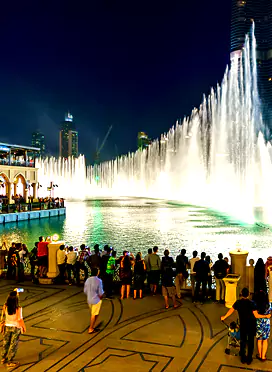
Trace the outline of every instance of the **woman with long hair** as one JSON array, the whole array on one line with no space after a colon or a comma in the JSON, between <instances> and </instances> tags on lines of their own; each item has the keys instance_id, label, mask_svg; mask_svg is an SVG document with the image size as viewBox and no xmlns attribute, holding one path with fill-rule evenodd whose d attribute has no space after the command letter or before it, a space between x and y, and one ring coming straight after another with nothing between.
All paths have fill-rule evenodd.
<instances>
[{"instance_id":1,"label":"woman with long hair","mask_svg":"<svg viewBox=\"0 0 272 372\"><path fill-rule=\"evenodd\" d=\"M121 289L121 299L124 299L125 293L126 291L126 298L129 298L130 294L130 288L132 281L132 262L130 257L129 252L125 251L122 259L121 260L120 265L120 269Z\"/></svg>"},{"instance_id":2,"label":"woman with long hair","mask_svg":"<svg viewBox=\"0 0 272 372\"><path fill-rule=\"evenodd\" d=\"M7 363L7 368L13 368L18 366L19 362L13 362L13 358L15 357L17 351L20 334L26 332L26 328L24 322L22 314L22 309L19 305L18 291L16 289L10 293L5 304L4 304L2 312L2 319L5 323L3 335L3 342L2 351L1 364Z\"/></svg>"},{"instance_id":3,"label":"woman with long hair","mask_svg":"<svg viewBox=\"0 0 272 372\"><path fill-rule=\"evenodd\" d=\"M260 291L264 291L266 294L267 290L266 275L266 270L264 262L262 258L258 258L257 262L254 269L254 293L256 293Z\"/></svg>"},{"instance_id":4,"label":"woman with long hair","mask_svg":"<svg viewBox=\"0 0 272 372\"><path fill-rule=\"evenodd\" d=\"M266 356L268 345L268 340L270 336L270 319L271 315L270 313L271 309L267 294L263 291L259 291L255 296L255 301L257 309L253 313L256 319L257 319L256 324L256 336L258 349L258 353L256 356L258 360L264 361L266 360Z\"/></svg>"},{"instance_id":5,"label":"woman with long hair","mask_svg":"<svg viewBox=\"0 0 272 372\"><path fill-rule=\"evenodd\" d=\"M136 256L136 258L134 268L134 297L132 298L136 299L137 297L137 291L139 291L139 296L141 300L142 297L143 290L144 286L144 282L146 277L146 266L144 260L143 261L141 252L138 252Z\"/></svg>"}]
</instances>

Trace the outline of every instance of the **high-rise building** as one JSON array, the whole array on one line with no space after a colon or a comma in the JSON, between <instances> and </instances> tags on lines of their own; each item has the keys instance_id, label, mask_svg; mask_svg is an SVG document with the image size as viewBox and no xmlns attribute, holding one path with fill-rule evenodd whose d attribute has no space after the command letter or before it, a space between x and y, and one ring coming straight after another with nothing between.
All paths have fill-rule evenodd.
<instances>
[{"instance_id":1,"label":"high-rise building","mask_svg":"<svg viewBox=\"0 0 272 372\"><path fill-rule=\"evenodd\" d=\"M236 53L242 49L244 44L245 36L250 30L254 20L255 24L255 33L257 44L258 81L258 85L263 111L263 117L268 128L272 131L272 0L232 0L231 40L231 53Z\"/></svg>"},{"instance_id":2,"label":"high-rise building","mask_svg":"<svg viewBox=\"0 0 272 372\"><path fill-rule=\"evenodd\" d=\"M69 156L78 157L78 133L75 129L74 123L73 121L73 117L69 112L65 115L65 119L61 124L61 129L59 135L59 153L60 157L68 158Z\"/></svg>"},{"instance_id":3,"label":"high-rise building","mask_svg":"<svg viewBox=\"0 0 272 372\"><path fill-rule=\"evenodd\" d=\"M33 147L40 148L40 154L38 154L42 157L45 157L46 155L46 151L45 138L44 134L38 131L32 133L32 141L31 143Z\"/></svg>"},{"instance_id":4,"label":"high-rise building","mask_svg":"<svg viewBox=\"0 0 272 372\"><path fill-rule=\"evenodd\" d=\"M144 148L148 148L148 147L151 142L151 141L148 136L145 132L138 132L138 149L143 150Z\"/></svg>"}]
</instances>

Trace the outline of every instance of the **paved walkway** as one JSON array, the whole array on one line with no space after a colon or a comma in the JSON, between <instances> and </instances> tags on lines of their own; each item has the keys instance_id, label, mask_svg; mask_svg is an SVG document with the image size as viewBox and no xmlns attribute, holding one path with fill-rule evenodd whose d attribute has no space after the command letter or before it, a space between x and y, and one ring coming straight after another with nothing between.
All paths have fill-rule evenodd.
<instances>
[{"instance_id":1,"label":"paved walkway","mask_svg":"<svg viewBox=\"0 0 272 372\"><path fill-rule=\"evenodd\" d=\"M35 286L27 283L23 286L26 290L20 297L27 329L27 333L21 336L17 358L21 365L15 371L45 372L72 371L93 372L97 371L140 372L150 371L155 372L164 371L169 372L182 371L192 372L205 371L236 372L244 370L253 371L272 371L272 345L269 343L268 361L263 363L255 359L251 366L241 365L239 357L232 355L228 356L224 352L227 340L226 336L227 332L219 319L226 310L223 305L209 304L196 306L191 303L190 298L184 300L182 306L177 309L170 308L165 310L162 296L146 297L141 300L128 299L122 302L118 299L108 300L103 301L100 319L103 323L100 332L93 335L88 335L89 315L83 288L63 286ZM0 303L3 304L9 291L15 287L12 282L0 281ZM0 370L6 370L2 365Z\"/></svg>"}]
</instances>

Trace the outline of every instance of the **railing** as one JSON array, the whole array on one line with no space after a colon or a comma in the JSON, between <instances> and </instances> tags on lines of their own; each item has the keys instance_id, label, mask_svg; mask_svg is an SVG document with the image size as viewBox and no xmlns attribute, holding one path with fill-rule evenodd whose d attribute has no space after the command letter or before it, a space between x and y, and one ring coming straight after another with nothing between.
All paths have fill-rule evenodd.
<instances>
[{"instance_id":1,"label":"railing","mask_svg":"<svg viewBox=\"0 0 272 372\"><path fill-rule=\"evenodd\" d=\"M25 161L13 160L9 161L8 159L0 159L0 165L12 166L29 167L34 168L35 166L35 162L33 161Z\"/></svg>"},{"instance_id":2,"label":"railing","mask_svg":"<svg viewBox=\"0 0 272 372\"><path fill-rule=\"evenodd\" d=\"M41 210L53 209L64 208L64 201L56 203L52 202L42 202L24 203L20 203L3 205L2 208L2 213L17 213L30 211Z\"/></svg>"}]
</instances>

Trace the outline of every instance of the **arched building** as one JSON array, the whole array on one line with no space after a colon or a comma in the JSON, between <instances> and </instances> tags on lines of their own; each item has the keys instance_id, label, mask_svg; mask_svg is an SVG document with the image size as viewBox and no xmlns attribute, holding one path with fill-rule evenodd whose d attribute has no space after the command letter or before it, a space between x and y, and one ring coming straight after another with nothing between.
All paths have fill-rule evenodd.
<instances>
[{"instance_id":1,"label":"arched building","mask_svg":"<svg viewBox=\"0 0 272 372\"><path fill-rule=\"evenodd\" d=\"M3 196L7 197L9 205L11 203L15 194L20 195L27 201L30 196L36 199L37 195L38 177L38 170L35 166L35 159L39 154L40 149L33 147L14 145L4 143L0 143L0 197Z\"/></svg>"}]
</instances>

